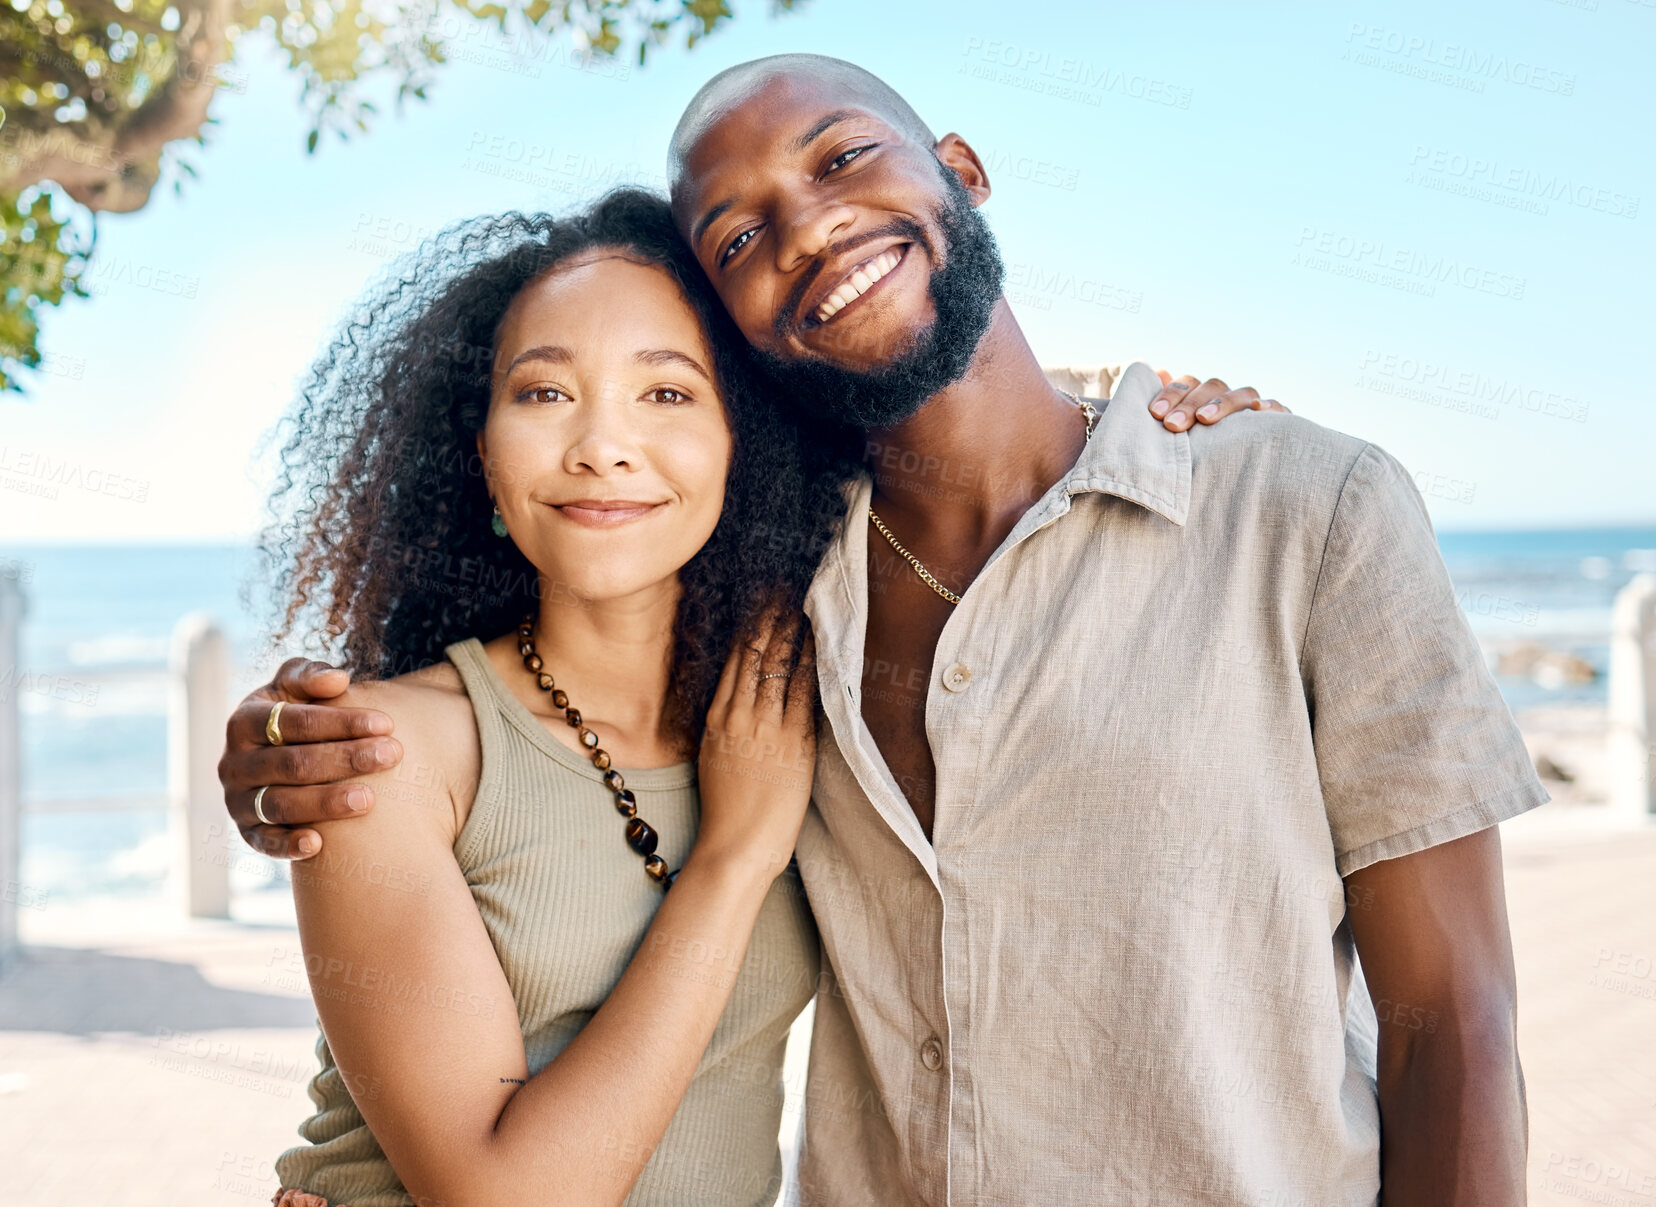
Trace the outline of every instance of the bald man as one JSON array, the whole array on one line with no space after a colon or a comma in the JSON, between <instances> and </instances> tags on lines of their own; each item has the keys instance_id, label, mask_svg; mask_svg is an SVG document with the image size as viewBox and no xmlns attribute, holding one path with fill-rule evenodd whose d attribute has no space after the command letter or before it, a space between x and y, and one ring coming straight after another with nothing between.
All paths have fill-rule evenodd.
<instances>
[{"instance_id":1,"label":"bald man","mask_svg":"<svg viewBox=\"0 0 1656 1207\"><path fill-rule=\"evenodd\" d=\"M841 1207L1031 1203L1480 1204L1522 1202L1526 1133L1497 823L1546 799L1452 592L1412 479L1382 450L1287 415L1265 412L1207 425L1252 398L1166 390L1142 363L1127 367L1108 400L1074 398L1048 384L1002 293L1003 263L979 210L991 191L980 157L959 133L936 136L894 89L851 63L792 54L741 65L714 77L688 105L668 153L673 206L682 232L787 403L866 430L869 470L850 489L845 530L825 558L809 595L825 715L813 799L796 853L826 957L812 1043L800 1201ZM271 699L312 700L339 690L314 671L291 668L237 711L222 772L231 813L254 845L288 855L306 831L255 825L247 797L275 774L261 738ZM323 784L336 773L286 751L280 784ZM271 793L288 824L329 815L321 799ZM341 718L306 723L319 738L369 732L367 718Z\"/></svg>"},{"instance_id":2,"label":"bald man","mask_svg":"<svg viewBox=\"0 0 1656 1207\"><path fill-rule=\"evenodd\" d=\"M1514 991L1495 822L1547 799L1451 592L1413 483L1382 451L1288 416L1263 415L1161 441L1143 407L1157 383L1142 365L1128 370L1099 421L1048 385L1001 291L1002 265L980 211L991 181L965 138L935 134L891 87L850 63L796 54L721 72L694 97L674 133L669 162L674 214L728 309L794 403L867 428L872 472L852 498L847 535L825 561L809 599L829 727L798 858L836 983L818 999L802 1180L809 1200L826 1203L1374 1203L1486 1203L1522 1202L1526 1123L1513 1029Z\"/></svg>"}]
</instances>

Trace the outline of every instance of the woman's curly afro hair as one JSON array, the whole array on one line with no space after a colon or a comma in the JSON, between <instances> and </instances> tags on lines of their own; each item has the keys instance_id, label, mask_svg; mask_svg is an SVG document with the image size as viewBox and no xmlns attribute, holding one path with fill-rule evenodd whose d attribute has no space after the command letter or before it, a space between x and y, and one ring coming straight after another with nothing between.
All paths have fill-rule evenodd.
<instances>
[{"instance_id":1,"label":"woman's curly afro hair","mask_svg":"<svg viewBox=\"0 0 1656 1207\"><path fill-rule=\"evenodd\" d=\"M706 545L683 567L666 720L687 751L695 747L727 653L774 599L796 608L845 511L844 485L860 469L860 435L852 429L811 420L765 395L746 346L675 227L666 201L647 191L622 188L570 218L510 212L448 227L387 273L359 304L312 367L296 408L285 421L280 473L262 546L282 610L277 640L301 628L317 630L322 649L357 675L384 679L441 660L445 645L468 637L493 638L539 608L540 579L514 544L491 533L492 506L475 440L487 414L496 331L512 299L529 283L573 256L610 248L663 270L676 282L706 331L735 446L721 516Z\"/></svg>"}]
</instances>

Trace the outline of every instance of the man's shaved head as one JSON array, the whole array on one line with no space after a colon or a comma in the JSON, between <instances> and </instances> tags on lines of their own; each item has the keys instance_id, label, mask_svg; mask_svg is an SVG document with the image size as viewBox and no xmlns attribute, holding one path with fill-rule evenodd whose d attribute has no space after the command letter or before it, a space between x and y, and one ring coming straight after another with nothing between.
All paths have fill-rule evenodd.
<instances>
[{"instance_id":1,"label":"man's shaved head","mask_svg":"<svg viewBox=\"0 0 1656 1207\"><path fill-rule=\"evenodd\" d=\"M988 179L976 154L957 133L937 138L896 90L850 62L813 54L787 54L740 64L717 75L699 90L680 119L670 146L668 164L674 219L762 367L776 376L778 392L815 414L852 427L879 428L899 423L966 372L997 312L1005 271L978 205L989 196Z\"/></svg>"},{"instance_id":2,"label":"man's shaved head","mask_svg":"<svg viewBox=\"0 0 1656 1207\"><path fill-rule=\"evenodd\" d=\"M777 78L791 77L829 83L846 102L871 111L907 137L929 149L937 139L911 106L889 85L869 71L847 61L810 53L791 53L765 57L730 67L710 79L692 98L681 117L670 142L667 175L671 186L677 185L692 147L719 116Z\"/></svg>"}]
</instances>

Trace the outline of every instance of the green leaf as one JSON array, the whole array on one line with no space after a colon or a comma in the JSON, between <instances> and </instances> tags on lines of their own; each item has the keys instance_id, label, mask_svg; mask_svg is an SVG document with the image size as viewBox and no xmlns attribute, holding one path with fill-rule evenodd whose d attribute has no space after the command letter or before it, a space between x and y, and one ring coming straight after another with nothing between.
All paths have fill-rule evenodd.
<instances>
[{"instance_id":1,"label":"green leaf","mask_svg":"<svg viewBox=\"0 0 1656 1207\"><path fill-rule=\"evenodd\" d=\"M65 136L97 147L117 143L146 100L162 94L180 72L179 30L161 26L173 0L53 0L59 8L44 16L44 0L0 0L0 107L4 113L6 146L30 145ZM247 30L272 40L299 88L306 154L316 155L325 129L345 139L352 128L364 132L378 109L359 94L377 88L427 101L427 89L447 62L442 43L432 32L430 7L413 2L371 7L361 0L232 0L232 43L220 69L236 61L234 41ZM6 240L0 247L0 391L16 390L15 366L38 363L38 317L66 297L86 295L77 278L91 251L84 232L97 230L89 214L52 186L20 194L9 189L6 157L0 157L0 215ZM454 0L445 11L485 28L526 32L533 41L579 36L595 55L619 56L635 47L640 68L682 28L685 47L692 48L734 16L729 0ZM81 122L58 123L53 115L65 103L77 101L86 109ZM205 130L218 121L211 117L179 138L206 147ZM772 14L804 6L804 0L768 0ZM219 84L235 88L244 74L214 71ZM197 172L180 160L174 191ZM26 91L40 102L22 103Z\"/></svg>"}]
</instances>

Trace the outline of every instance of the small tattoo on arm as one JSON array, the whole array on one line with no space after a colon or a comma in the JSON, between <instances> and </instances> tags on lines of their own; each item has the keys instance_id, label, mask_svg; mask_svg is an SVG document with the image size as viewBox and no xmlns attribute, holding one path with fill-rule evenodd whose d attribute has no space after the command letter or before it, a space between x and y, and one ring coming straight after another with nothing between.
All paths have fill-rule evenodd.
<instances>
[{"instance_id":1,"label":"small tattoo on arm","mask_svg":"<svg viewBox=\"0 0 1656 1207\"><path fill-rule=\"evenodd\" d=\"M526 1086L526 1080L515 1078L499 1078L499 1083L513 1083L522 1086Z\"/></svg>"}]
</instances>

